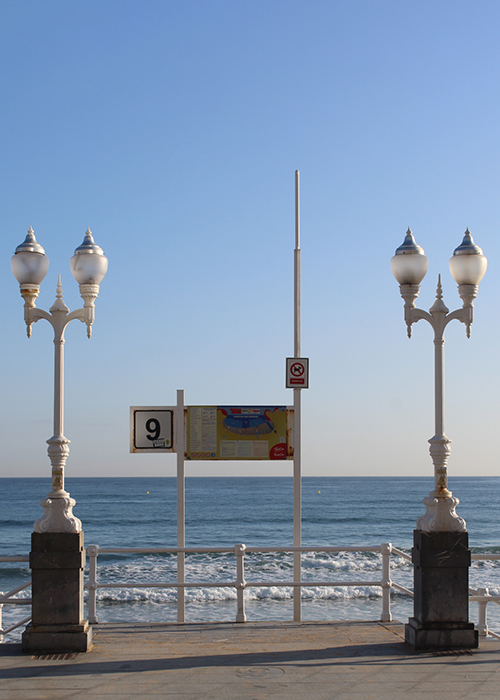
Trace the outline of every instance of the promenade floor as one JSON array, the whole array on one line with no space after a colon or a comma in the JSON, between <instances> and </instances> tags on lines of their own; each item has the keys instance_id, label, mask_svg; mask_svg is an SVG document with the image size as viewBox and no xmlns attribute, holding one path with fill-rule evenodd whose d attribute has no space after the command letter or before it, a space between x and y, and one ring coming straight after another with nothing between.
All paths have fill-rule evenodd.
<instances>
[{"instance_id":1,"label":"promenade floor","mask_svg":"<svg viewBox=\"0 0 500 700\"><path fill-rule=\"evenodd\" d=\"M404 629L401 623L354 622L254 623L245 624L225 623L209 624L103 624L94 626L94 643L90 652L63 657L23 655L19 644L0 644L0 700L36 700L43 699L142 700L147 698L175 700L261 700L268 698L275 700L398 700L446 698L476 700L498 700L500 696L500 641L484 640L477 651L416 653L404 643Z\"/></svg>"}]
</instances>

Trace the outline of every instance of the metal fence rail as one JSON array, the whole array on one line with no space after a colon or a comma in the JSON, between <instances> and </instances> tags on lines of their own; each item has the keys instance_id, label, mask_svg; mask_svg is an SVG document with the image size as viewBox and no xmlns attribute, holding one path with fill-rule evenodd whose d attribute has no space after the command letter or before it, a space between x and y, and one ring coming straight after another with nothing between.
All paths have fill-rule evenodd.
<instances>
[{"instance_id":1,"label":"metal fence rail","mask_svg":"<svg viewBox=\"0 0 500 700\"><path fill-rule=\"evenodd\" d=\"M97 608L97 593L99 589L134 588L176 588L178 600L177 621L184 622L185 616L184 596L179 594L187 588L234 588L236 592L236 622L246 622L244 590L254 587L288 587L298 592L304 587L348 587L367 586L380 587L382 592L382 602L381 621L392 621L391 602L391 589L412 597L414 592L391 579L391 556L399 557L411 563L411 556L389 543L383 543L378 546L331 546L267 547L249 546L239 543L231 547L102 547L90 544L86 549L89 565L88 580L84 587L88 590L88 609L89 623L98 623ZM381 555L380 578L375 580L265 580L245 580L245 556L254 553L286 553L301 554L307 552L330 553L351 552L355 553L370 552ZM190 554L233 554L235 558L235 578L224 581L185 581L184 576L184 567L178 567L176 581L125 582L101 583L98 578L98 554L135 554L171 554L183 558ZM500 635L489 628L487 622L487 603L500 604L500 595L491 595L488 588L469 589L471 602L477 602L479 611L477 628L481 637L491 636L500 639ZM4 636L31 621L31 616L26 617L7 628L2 628L2 609L5 604L22 606L31 605L31 598L16 598L17 594L31 586L31 580L6 593L0 593L0 643ZM29 556L0 556L0 563L13 562L29 562ZM472 560L500 560L500 554L472 554ZM300 619L300 605L294 604L294 619Z\"/></svg>"},{"instance_id":2,"label":"metal fence rail","mask_svg":"<svg viewBox=\"0 0 500 700\"><path fill-rule=\"evenodd\" d=\"M477 628L479 632L479 636L484 638L488 635L500 640L500 634L489 629L487 622L487 604L492 602L500 605L500 596L490 595L488 588L480 588L476 590L469 588L469 600L473 602L477 602L479 610L478 615L478 623ZM472 560L481 561L485 561L489 560L496 561L500 561L500 554L471 554Z\"/></svg>"},{"instance_id":3,"label":"metal fence rail","mask_svg":"<svg viewBox=\"0 0 500 700\"><path fill-rule=\"evenodd\" d=\"M88 606L90 623L97 623L97 591L101 588L172 588L177 590L179 604L177 612L177 622L184 622L185 618L184 596L178 594L187 588L210 587L215 588L235 588L237 601L236 622L246 622L244 590L251 587L290 587L298 591L303 587L320 587L379 586L382 590L382 606L381 621L392 621L390 591L393 584L390 578L390 557L393 550L391 543L384 543L378 546L331 546L267 547L249 546L239 543L231 547L175 547L153 548L101 548L97 545L89 545L86 550L89 561L89 576L87 586L89 593ZM97 574L97 559L100 554L121 554L135 553L150 554L175 554L179 555L212 553L235 554L235 579L217 582L208 582L204 581L186 582L184 576L184 567L178 567L177 581L136 583L119 582L109 583L100 583ZM303 553L306 552L334 553L347 552L372 552L381 554L381 578L374 580L323 580L313 581L253 580L248 582L245 578L245 555L253 553ZM294 619L300 619L300 606L294 605Z\"/></svg>"},{"instance_id":4,"label":"metal fence rail","mask_svg":"<svg viewBox=\"0 0 500 700\"><path fill-rule=\"evenodd\" d=\"M2 614L4 604L17 605L31 605L31 598L14 598L15 595L31 586L31 581L28 582L17 587L6 593L0 592L0 644L3 640L4 636L26 624L31 620L31 614L7 628L3 629ZM14 556L0 556L0 563L15 562L29 562L29 557L24 555L16 555Z\"/></svg>"}]
</instances>

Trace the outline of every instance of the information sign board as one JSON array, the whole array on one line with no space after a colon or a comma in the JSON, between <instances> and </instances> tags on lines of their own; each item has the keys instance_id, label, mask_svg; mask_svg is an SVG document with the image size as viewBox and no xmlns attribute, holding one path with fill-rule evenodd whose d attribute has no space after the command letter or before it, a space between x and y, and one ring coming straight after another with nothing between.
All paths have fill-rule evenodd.
<instances>
[{"instance_id":1,"label":"information sign board","mask_svg":"<svg viewBox=\"0 0 500 700\"><path fill-rule=\"evenodd\" d=\"M293 443L292 434L293 410L284 406L187 406L187 433L186 460L276 460L293 459Z\"/></svg>"},{"instance_id":2,"label":"information sign board","mask_svg":"<svg viewBox=\"0 0 500 700\"><path fill-rule=\"evenodd\" d=\"M153 452L174 452L173 435L174 407L148 407L130 407L130 451L134 453Z\"/></svg>"}]
</instances>

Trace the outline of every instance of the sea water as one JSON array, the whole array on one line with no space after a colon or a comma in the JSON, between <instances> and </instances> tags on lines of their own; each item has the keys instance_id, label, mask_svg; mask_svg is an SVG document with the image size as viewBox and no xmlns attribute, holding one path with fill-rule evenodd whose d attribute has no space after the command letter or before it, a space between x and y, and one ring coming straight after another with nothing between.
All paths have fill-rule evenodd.
<instances>
[{"instance_id":1,"label":"sea water","mask_svg":"<svg viewBox=\"0 0 500 700\"><path fill-rule=\"evenodd\" d=\"M409 554L416 520L426 511L421 501L433 487L432 478L306 477L302 480L302 545L371 546L387 542ZM186 479L186 546L230 546L240 542L248 546L289 546L293 544L293 478L192 477ZM176 478L67 478L66 487L77 502L73 513L82 520L86 545L97 544L101 547L171 547L176 545ZM51 488L48 479L1 479L0 537L0 555L28 554L33 521L43 514L39 502ZM472 553L500 553L500 525L496 518L500 503L500 478L453 477L449 486L461 501L457 512L466 519ZM381 587L357 585L351 587L305 586L302 590L302 614L304 620L381 619ZM176 589L131 587L98 590L98 621L176 621ZM382 579L380 555L373 553L303 553L303 581L374 581ZM98 558L98 576L100 583L176 581L176 556L166 554L101 554ZM236 589L203 587L186 589L186 621L234 621L236 613ZM247 620L285 620L293 618L292 588L256 586L245 590ZM245 556L245 577L247 581L293 581L293 557L286 553L256 553ZM235 579L235 555L199 553L186 556L186 579L190 581L231 581ZM470 572L470 587L489 587L491 594L500 595L500 561L473 562ZM31 578L27 563L0 564L0 590L6 592ZM399 557L392 556L391 579L412 590L412 565ZM411 597L392 591L392 617L404 621L413 614ZM26 608L3 607L4 627L26 615ZM500 606L489 604L488 621L493 630L500 630ZM471 604L471 619L477 621L477 603ZM29 589L19 594L29 598Z\"/></svg>"}]
</instances>

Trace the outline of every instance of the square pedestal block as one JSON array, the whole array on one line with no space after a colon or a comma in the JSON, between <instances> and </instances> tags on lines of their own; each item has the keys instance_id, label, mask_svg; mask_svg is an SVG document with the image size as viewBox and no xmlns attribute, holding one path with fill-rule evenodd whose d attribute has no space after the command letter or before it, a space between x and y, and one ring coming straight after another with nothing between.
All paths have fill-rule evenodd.
<instances>
[{"instance_id":1,"label":"square pedestal block","mask_svg":"<svg viewBox=\"0 0 500 700\"><path fill-rule=\"evenodd\" d=\"M27 652L54 652L86 651L91 644L92 630L87 621L83 619L83 593L84 587L83 574L85 562L84 537L82 533L32 533L32 549L30 553L30 567L32 571L32 621L22 636L22 649Z\"/></svg>"},{"instance_id":2,"label":"square pedestal block","mask_svg":"<svg viewBox=\"0 0 500 700\"><path fill-rule=\"evenodd\" d=\"M437 649L478 648L478 633L468 618L469 613L468 572L471 561L467 532L426 532L415 529L412 556L414 567L414 615L405 626L405 640L417 650Z\"/></svg>"}]
</instances>

